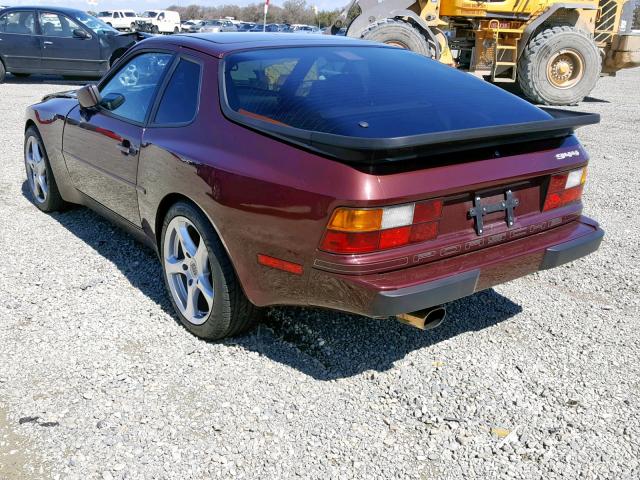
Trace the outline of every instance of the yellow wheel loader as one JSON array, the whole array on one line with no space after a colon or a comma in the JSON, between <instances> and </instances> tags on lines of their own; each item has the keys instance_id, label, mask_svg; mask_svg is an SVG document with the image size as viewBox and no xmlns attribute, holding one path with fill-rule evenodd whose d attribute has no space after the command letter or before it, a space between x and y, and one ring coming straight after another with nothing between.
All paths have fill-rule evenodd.
<instances>
[{"instance_id":1,"label":"yellow wheel loader","mask_svg":"<svg viewBox=\"0 0 640 480\"><path fill-rule=\"evenodd\" d=\"M524 94L534 102L550 105L569 105L578 103L590 93L600 75L614 75L620 69L640 66L640 34L632 32L634 0L509 0L495 1L451 0L353 0L342 12L331 27L332 35L346 28L346 36L381 42L412 50L496 83L517 83Z\"/></svg>"}]
</instances>

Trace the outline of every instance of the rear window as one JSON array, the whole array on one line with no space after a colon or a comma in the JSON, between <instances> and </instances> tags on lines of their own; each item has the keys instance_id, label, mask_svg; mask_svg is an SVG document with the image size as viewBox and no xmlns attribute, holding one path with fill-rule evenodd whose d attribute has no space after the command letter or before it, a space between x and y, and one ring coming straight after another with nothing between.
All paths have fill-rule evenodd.
<instances>
[{"instance_id":1,"label":"rear window","mask_svg":"<svg viewBox=\"0 0 640 480\"><path fill-rule=\"evenodd\" d=\"M525 101L486 82L416 54L395 48L353 47L334 46L268 49L240 52L230 55L224 63L224 86L228 107L245 116L271 123L313 131L358 137L383 138L527 122L550 119L549 115Z\"/></svg>"}]
</instances>

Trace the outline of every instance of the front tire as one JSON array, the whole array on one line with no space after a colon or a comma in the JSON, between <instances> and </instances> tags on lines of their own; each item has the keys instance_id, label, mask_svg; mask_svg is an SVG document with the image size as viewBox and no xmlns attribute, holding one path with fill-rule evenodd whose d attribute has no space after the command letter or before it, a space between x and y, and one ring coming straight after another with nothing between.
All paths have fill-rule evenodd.
<instances>
[{"instance_id":1,"label":"front tire","mask_svg":"<svg viewBox=\"0 0 640 480\"><path fill-rule=\"evenodd\" d=\"M4 83L5 78L6 74L6 71L3 63L0 60L0 84Z\"/></svg>"},{"instance_id":2,"label":"front tire","mask_svg":"<svg viewBox=\"0 0 640 480\"><path fill-rule=\"evenodd\" d=\"M152 27L151 32L154 34L159 34L159 27L155 25L153 26Z\"/></svg>"},{"instance_id":3,"label":"front tire","mask_svg":"<svg viewBox=\"0 0 640 480\"><path fill-rule=\"evenodd\" d=\"M361 36L362 39L383 43L395 46L415 52L431 58L434 56L434 51L425 37L417 28L413 27L410 23L399 20L391 19L385 19L369 26Z\"/></svg>"},{"instance_id":4,"label":"front tire","mask_svg":"<svg viewBox=\"0 0 640 480\"><path fill-rule=\"evenodd\" d=\"M160 248L165 284L174 308L183 326L196 336L209 340L216 340L245 332L256 323L262 311L254 306L246 297L224 248L215 231L203 213L191 204L186 202L178 202L169 209L163 224Z\"/></svg>"},{"instance_id":5,"label":"front tire","mask_svg":"<svg viewBox=\"0 0 640 480\"><path fill-rule=\"evenodd\" d=\"M548 105L574 105L583 100L594 88L601 72L601 59L598 49L590 35L573 27L565 26L557 26L539 32L529 43L524 50L518 64L518 82L524 94L535 102Z\"/></svg>"},{"instance_id":6,"label":"front tire","mask_svg":"<svg viewBox=\"0 0 640 480\"><path fill-rule=\"evenodd\" d=\"M30 193L34 204L42 211L47 213L61 210L65 207L65 203L60 195L41 136L35 127L31 126L26 131L25 135L24 152L25 166Z\"/></svg>"}]
</instances>

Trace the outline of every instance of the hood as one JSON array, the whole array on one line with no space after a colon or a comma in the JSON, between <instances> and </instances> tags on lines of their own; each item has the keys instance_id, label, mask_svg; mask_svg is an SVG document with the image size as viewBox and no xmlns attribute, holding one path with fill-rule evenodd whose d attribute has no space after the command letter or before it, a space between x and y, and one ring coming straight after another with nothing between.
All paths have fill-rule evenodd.
<instances>
[{"instance_id":1,"label":"hood","mask_svg":"<svg viewBox=\"0 0 640 480\"><path fill-rule=\"evenodd\" d=\"M42 98L42 102L45 102L52 99L59 98L73 99L77 98L76 91L77 90L70 90L68 91L58 92L50 94L47 95Z\"/></svg>"}]
</instances>

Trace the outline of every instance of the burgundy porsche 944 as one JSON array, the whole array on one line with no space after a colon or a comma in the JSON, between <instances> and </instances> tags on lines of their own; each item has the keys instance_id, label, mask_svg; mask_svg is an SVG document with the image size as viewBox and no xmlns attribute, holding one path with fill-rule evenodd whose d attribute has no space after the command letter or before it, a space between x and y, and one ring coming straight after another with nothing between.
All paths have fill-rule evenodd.
<instances>
[{"instance_id":1,"label":"burgundy porsche 944","mask_svg":"<svg viewBox=\"0 0 640 480\"><path fill-rule=\"evenodd\" d=\"M483 81L413 53L385 45L330 36L225 33L150 38L132 47L97 85L50 96L28 109L25 130L25 160L29 187L35 204L46 213L73 203L88 206L128 230L159 253L168 294L183 325L196 335L210 340L237 334L251 326L265 305L306 305L340 310L376 318L395 317L424 328L436 326L445 315L441 305L526 274L564 264L597 250L604 234L595 221L581 215L588 155L573 133L578 126L599 122L598 115L539 108Z\"/></svg>"}]
</instances>

